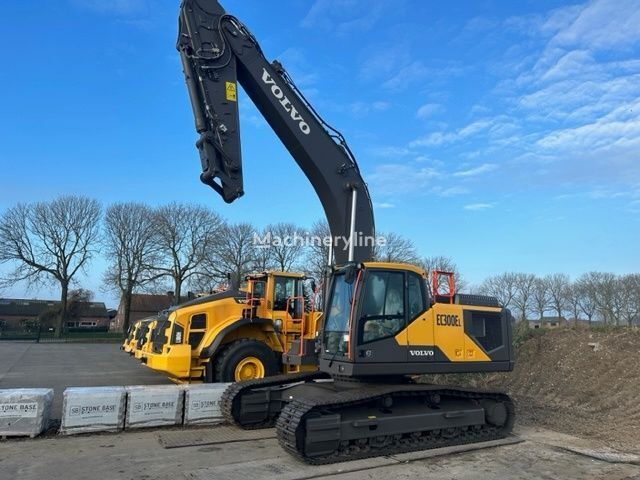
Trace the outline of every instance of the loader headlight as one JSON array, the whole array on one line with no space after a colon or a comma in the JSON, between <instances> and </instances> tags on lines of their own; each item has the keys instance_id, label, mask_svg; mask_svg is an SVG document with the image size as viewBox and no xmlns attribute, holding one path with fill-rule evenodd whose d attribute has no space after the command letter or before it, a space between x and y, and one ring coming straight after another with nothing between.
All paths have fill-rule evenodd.
<instances>
[{"instance_id":1,"label":"loader headlight","mask_svg":"<svg viewBox=\"0 0 640 480\"><path fill-rule=\"evenodd\" d=\"M275 330L280 331L282 330L283 323L281 319L278 319L274 320L274 326Z\"/></svg>"}]
</instances>

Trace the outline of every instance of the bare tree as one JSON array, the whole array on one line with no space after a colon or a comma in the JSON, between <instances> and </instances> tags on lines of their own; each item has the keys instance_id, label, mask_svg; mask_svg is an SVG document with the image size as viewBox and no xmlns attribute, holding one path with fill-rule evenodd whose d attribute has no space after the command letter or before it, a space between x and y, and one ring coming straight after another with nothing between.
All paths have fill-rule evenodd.
<instances>
[{"instance_id":1,"label":"bare tree","mask_svg":"<svg viewBox=\"0 0 640 480\"><path fill-rule=\"evenodd\" d=\"M6 284L23 281L33 284L40 282L52 282L60 284L61 296L61 307L56 330L56 336L61 336L67 312L68 293L70 285L91 259L94 252L99 233L100 207L97 201L86 197L69 195L60 197L50 202L39 202L31 204L19 204L7 210L0 219L0 262L9 262L15 265L13 272L2 280Z\"/></svg>"},{"instance_id":2,"label":"bare tree","mask_svg":"<svg viewBox=\"0 0 640 480\"><path fill-rule=\"evenodd\" d=\"M254 245L253 265L252 269L259 272L264 271L276 269L274 260L273 249L268 245ZM269 232L268 227L261 231L258 235L263 239L268 236Z\"/></svg>"},{"instance_id":3,"label":"bare tree","mask_svg":"<svg viewBox=\"0 0 640 480\"><path fill-rule=\"evenodd\" d=\"M620 319L627 323L628 326L632 326L634 322L638 320L640 316L640 274L630 274L619 277L618 281L619 285L618 291L619 305L617 312Z\"/></svg>"},{"instance_id":4,"label":"bare tree","mask_svg":"<svg viewBox=\"0 0 640 480\"><path fill-rule=\"evenodd\" d=\"M216 244L223 235L223 222L220 216L204 206L173 203L166 206L160 207L155 213L155 241L161 258L153 267L154 272L158 275L169 277L173 280L174 288L173 294L175 303L179 303L181 297L183 284L196 275L208 275L205 266L210 255L216 249Z\"/></svg>"},{"instance_id":5,"label":"bare tree","mask_svg":"<svg viewBox=\"0 0 640 480\"><path fill-rule=\"evenodd\" d=\"M550 297L547 283L542 278L537 278L535 282L534 287L532 298L535 312L540 320L544 319L545 314L551 307Z\"/></svg>"},{"instance_id":6,"label":"bare tree","mask_svg":"<svg viewBox=\"0 0 640 480\"><path fill-rule=\"evenodd\" d=\"M505 308L509 308L513 304L513 300L517 292L516 285L516 273L504 273L486 279L481 285L479 289L481 293L496 297L501 305Z\"/></svg>"},{"instance_id":7,"label":"bare tree","mask_svg":"<svg viewBox=\"0 0 640 480\"><path fill-rule=\"evenodd\" d=\"M598 310L598 305L596 296L596 292L590 283L588 274L579 278L574 284L575 294L577 294L580 311L586 316L590 326Z\"/></svg>"},{"instance_id":8,"label":"bare tree","mask_svg":"<svg viewBox=\"0 0 640 480\"><path fill-rule=\"evenodd\" d=\"M383 262L391 262L410 263L417 264L420 260L415 246L412 241L396 233L391 232L380 235L386 239L384 245L375 245L373 255L375 260Z\"/></svg>"},{"instance_id":9,"label":"bare tree","mask_svg":"<svg viewBox=\"0 0 640 480\"><path fill-rule=\"evenodd\" d=\"M566 306L572 316L574 321L577 326L582 312L581 305L581 299L582 293L580 289L578 282L574 282L569 284L566 291Z\"/></svg>"},{"instance_id":10,"label":"bare tree","mask_svg":"<svg viewBox=\"0 0 640 480\"><path fill-rule=\"evenodd\" d=\"M618 325L619 321L615 313L616 308L615 301L618 286L616 277L613 273L599 272L589 272L581 277L585 283L589 291L597 306L597 312L605 324L616 323Z\"/></svg>"},{"instance_id":11,"label":"bare tree","mask_svg":"<svg viewBox=\"0 0 640 480\"><path fill-rule=\"evenodd\" d=\"M330 239L330 229L325 219L314 222L309 233L313 240L307 248L306 257L305 261L307 273L320 282L325 269L329 261L329 246L326 239Z\"/></svg>"},{"instance_id":12,"label":"bare tree","mask_svg":"<svg viewBox=\"0 0 640 480\"><path fill-rule=\"evenodd\" d=\"M563 318L567 305L567 290L570 284L569 277L565 274L558 273L545 276L543 279L547 286L551 306L557 315L558 319Z\"/></svg>"},{"instance_id":13,"label":"bare tree","mask_svg":"<svg viewBox=\"0 0 640 480\"><path fill-rule=\"evenodd\" d=\"M514 273L515 289L515 293L513 300L514 307L519 311L519 320L525 321L530 310L534 293L536 286L536 278L534 274L520 273Z\"/></svg>"},{"instance_id":14,"label":"bare tree","mask_svg":"<svg viewBox=\"0 0 640 480\"><path fill-rule=\"evenodd\" d=\"M252 266L255 262L254 227L248 223L226 224L221 230L221 235L213 252L208 258L207 268L211 274L219 278L223 278L230 274L231 277L231 288L237 289L244 276L251 272Z\"/></svg>"},{"instance_id":15,"label":"bare tree","mask_svg":"<svg viewBox=\"0 0 640 480\"><path fill-rule=\"evenodd\" d=\"M299 263L305 246L303 241L305 236L304 230L292 223L278 223L269 225L265 229L265 233L270 234L271 242L269 246L275 267L281 271L290 271Z\"/></svg>"},{"instance_id":16,"label":"bare tree","mask_svg":"<svg viewBox=\"0 0 640 480\"><path fill-rule=\"evenodd\" d=\"M441 256L438 256L423 257L420 264L429 276L435 270L450 272L454 273L456 293L465 289L467 285L456 264L451 257Z\"/></svg>"},{"instance_id":17,"label":"bare tree","mask_svg":"<svg viewBox=\"0 0 640 480\"><path fill-rule=\"evenodd\" d=\"M148 206L138 203L119 203L111 206L107 209L104 222L104 242L108 265L103 281L109 287L118 291L124 304L123 330L127 332L129 327L132 293L157 277L153 270L153 265L159 260L154 212Z\"/></svg>"},{"instance_id":18,"label":"bare tree","mask_svg":"<svg viewBox=\"0 0 640 480\"><path fill-rule=\"evenodd\" d=\"M67 320L78 321L82 317L83 309L82 307L92 301L94 295L92 291L82 288L77 288L79 289L70 290L68 295L67 316Z\"/></svg>"}]
</instances>

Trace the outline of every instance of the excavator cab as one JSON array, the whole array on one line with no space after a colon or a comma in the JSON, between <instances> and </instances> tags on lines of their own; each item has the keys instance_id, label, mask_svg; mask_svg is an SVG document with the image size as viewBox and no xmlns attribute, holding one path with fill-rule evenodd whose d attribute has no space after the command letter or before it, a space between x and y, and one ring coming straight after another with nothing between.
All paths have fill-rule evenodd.
<instances>
[{"instance_id":1,"label":"excavator cab","mask_svg":"<svg viewBox=\"0 0 640 480\"><path fill-rule=\"evenodd\" d=\"M321 370L333 375L358 377L381 376L399 376L432 373L456 373L480 371L510 371L513 365L511 350L511 328L508 312L492 297L439 292L436 277L444 272L434 272L434 289L430 288L425 270L413 265L394 263L367 262L357 265L353 264L334 271L327 302L325 326L322 335Z\"/></svg>"}]
</instances>

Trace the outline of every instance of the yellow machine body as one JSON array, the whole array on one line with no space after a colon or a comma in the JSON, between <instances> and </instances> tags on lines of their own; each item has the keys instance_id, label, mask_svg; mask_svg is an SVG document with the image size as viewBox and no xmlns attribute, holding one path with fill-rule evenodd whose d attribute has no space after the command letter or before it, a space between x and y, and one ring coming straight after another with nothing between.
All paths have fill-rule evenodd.
<instances>
[{"instance_id":1,"label":"yellow machine body","mask_svg":"<svg viewBox=\"0 0 640 480\"><path fill-rule=\"evenodd\" d=\"M282 354L288 351L295 340L315 338L321 316L319 312L305 312L302 290L303 274L286 272L267 272L247 277L247 283L244 291L217 294L180 305L168 311L156 334L149 344L149 349L142 355L147 367L164 372L176 382L220 381L234 381L302 370L317 367L287 366L280 361ZM218 374L225 378L214 378L218 361L231 362L226 371ZM231 343L236 350L239 345L243 351L229 360ZM277 362L276 372L270 359L265 359L265 346ZM251 351L250 345L258 349L260 354Z\"/></svg>"}]
</instances>

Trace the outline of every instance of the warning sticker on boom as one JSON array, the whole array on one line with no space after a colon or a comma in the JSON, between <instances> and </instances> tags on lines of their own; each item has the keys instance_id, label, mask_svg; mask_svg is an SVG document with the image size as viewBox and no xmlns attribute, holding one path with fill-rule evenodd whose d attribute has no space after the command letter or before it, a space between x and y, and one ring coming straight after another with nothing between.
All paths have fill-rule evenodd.
<instances>
[{"instance_id":1,"label":"warning sticker on boom","mask_svg":"<svg viewBox=\"0 0 640 480\"><path fill-rule=\"evenodd\" d=\"M237 101L237 88L235 83L233 82L226 82L226 99L229 101Z\"/></svg>"}]
</instances>

